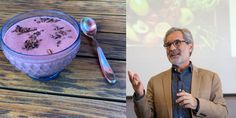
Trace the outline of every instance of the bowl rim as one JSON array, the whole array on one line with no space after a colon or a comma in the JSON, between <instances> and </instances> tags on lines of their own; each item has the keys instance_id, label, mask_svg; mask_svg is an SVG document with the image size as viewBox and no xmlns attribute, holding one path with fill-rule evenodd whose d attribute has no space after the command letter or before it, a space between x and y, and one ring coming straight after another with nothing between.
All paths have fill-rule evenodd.
<instances>
[{"instance_id":1,"label":"bowl rim","mask_svg":"<svg viewBox=\"0 0 236 118\"><path fill-rule=\"evenodd\" d=\"M64 12L57 10L30 10L32 11L28 11L26 12L20 13L9 19L2 27L0 31L0 43L3 45L2 48L4 52L3 46L7 48L9 50L16 54L23 56L30 56L28 57L32 56L34 57L49 56L53 56L65 51L77 44L78 41L78 45L82 44L79 42L81 42L80 35L81 35L80 31L80 27L78 22L70 15ZM71 45L64 49L55 53L48 55L49 54L37 55L33 55L21 53L16 51L12 49L7 45L5 43L3 40L2 32L3 28L13 20L18 17L25 14L33 13L34 12L47 12L59 14L64 15L68 17L72 20L72 22L76 23L79 31L78 32L77 31L78 35L76 39ZM33 17L28 17L24 19L35 17L38 17L36 16L31 16ZM69 22L72 26L76 29L74 25ZM17 23L17 22L15 23L11 26L9 27L11 27L15 24ZM48 15L51 17L55 17L55 16L52 16ZM24 20L23 18L21 21ZM61 19L63 18L59 18L60 19ZM64 20L67 21L64 19L62 20ZM59 17L57 17L55 18L57 18Z\"/></svg>"}]
</instances>

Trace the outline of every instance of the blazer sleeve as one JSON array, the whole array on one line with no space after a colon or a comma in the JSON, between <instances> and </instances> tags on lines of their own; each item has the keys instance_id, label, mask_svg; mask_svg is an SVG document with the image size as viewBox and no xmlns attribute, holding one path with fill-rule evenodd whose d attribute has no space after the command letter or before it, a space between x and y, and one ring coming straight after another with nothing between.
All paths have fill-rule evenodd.
<instances>
[{"instance_id":1,"label":"blazer sleeve","mask_svg":"<svg viewBox=\"0 0 236 118\"><path fill-rule=\"evenodd\" d=\"M154 118L156 117L154 108L153 93L153 85L152 81L149 81L148 84L147 91L145 95L145 96L140 99L136 100L134 96L134 100L133 98L134 101L134 109L136 114L138 118Z\"/></svg>"},{"instance_id":2,"label":"blazer sleeve","mask_svg":"<svg viewBox=\"0 0 236 118\"><path fill-rule=\"evenodd\" d=\"M216 118L226 118L228 114L227 107L226 108L226 103L223 97L222 90L221 82L218 75L215 73L214 73L212 81L212 87L211 93L210 100L202 99L203 98L198 98L199 100L199 110L196 115L197 116L203 117Z\"/></svg>"}]
</instances>

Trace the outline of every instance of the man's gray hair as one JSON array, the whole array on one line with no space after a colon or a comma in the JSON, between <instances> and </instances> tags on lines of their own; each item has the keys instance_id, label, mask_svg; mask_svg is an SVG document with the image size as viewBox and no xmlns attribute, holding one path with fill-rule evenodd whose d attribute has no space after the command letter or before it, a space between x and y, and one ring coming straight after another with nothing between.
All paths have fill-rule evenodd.
<instances>
[{"instance_id":1,"label":"man's gray hair","mask_svg":"<svg viewBox=\"0 0 236 118\"><path fill-rule=\"evenodd\" d=\"M164 39L164 44L166 41L167 36L174 32L179 31L182 33L183 37L187 44L192 44L193 46L193 40L191 32L187 29L185 28L181 28L173 27L171 28L167 31ZM191 51L190 56L192 52L193 51Z\"/></svg>"}]
</instances>

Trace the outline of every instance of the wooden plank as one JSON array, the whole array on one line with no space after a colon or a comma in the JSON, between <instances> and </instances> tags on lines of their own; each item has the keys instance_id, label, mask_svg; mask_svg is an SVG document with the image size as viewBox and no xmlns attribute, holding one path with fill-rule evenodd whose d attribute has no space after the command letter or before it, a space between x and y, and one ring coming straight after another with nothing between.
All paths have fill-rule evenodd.
<instances>
[{"instance_id":1,"label":"wooden plank","mask_svg":"<svg viewBox=\"0 0 236 118\"><path fill-rule=\"evenodd\" d=\"M109 1L96 1L92 0L88 1L83 1L77 0L77 1L57 0L16 0L1 0L0 6L1 10L4 10L10 12L18 11L19 12L31 10L36 9L61 9L62 11L69 12L74 11L79 14L81 13L92 14L112 15L125 15L126 13L126 2L125 4L124 0L121 0L121 2L115 1L117 2Z\"/></svg>"},{"instance_id":2,"label":"wooden plank","mask_svg":"<svg viewBox=\"0 0 236 118\"><path fill-rule=\"evenodd\" d=\"M0 25L2 26L7 20L20 13L27 11L35 10L40 9L50 9L59 10L67 13L71 15L77 19L79 21L81 17L88 16L92 17L97 20L98 24L100 22L105 22L101 24L110 28L108 29L110 30L103 30L107 28L102 29L103 32L115 31L119 33L121 32L119 27L123 26L122 27L122 33L125 33L125 25L126 5L124 0L119 1L121 2L115 1L106 0L104 1L78 1L56 0L46 0L42 1L34 0L2 0L0 3L0 18L1 20ZM116 30L113 30L112 26L116 26L115 27ZM111 26L112 29L110 29Z\"/></svg>"},{"instance_id":3,"label":"wooden plank","mask_svg":"<svg viewBox=\"0 0 236 118\"><path fill-rule=\"evenodd\" d=\"M80 117L87 118L103 117L122 118L126 117L126 103L113 102L97 100L89 99L78 98L58 96L52 95L40 94L24 92L15 91L3 90L0 89L0 117L7 118L18 117L22 118L35 117L41 117L60 118L64 118L68 117L72 118L76 118Z\"/></svg>"},{"instance_id":4,"label":"wooden plank","mask_svg":"<svg viewBox=\"0 0 236 118\"><path fill-rule=\"evenodd\" d=\"M66 94L77 95L91 96L101 98L113 99L118 100L125 100L126 92L125 94L126 84L126 62L122 61L108 60L116 75L118 81L115 85L111 85L107 83L103 76L99 66L98 59L90 58L79 57L75 58L72 62L60 75L57 79L47 82L40 82L32 80L24 74L14 68L7 60L1 50L0 55L0 86L3 87L13 88L27 90L39 91L46 92L50 92Z\"/></svg>"},{"instance_id":5,"label":"wooden plank","mask_svg":"<svg viewBox=\"0 0 236 118\"><path fill-rule=\"evenodd\" d=\"M86 14L82 14L70 12L66 12L73 17L79 22L82 17L89 17L93 18L96 22L98 27L98 32L115 33L121 33L125 34L126 32L126 20L125 16L110 16L102 15ZM0 11L0 26L3 26L7 21L8 20L18 14L23 12L14 11L16 12ZM59 10L61 9L56 9ZM0 9L1 11L1 7Z\"/></svg>"},{"instance_id":6,"label":"wooden plank","mask_svg":"<svg viewBox=\"0 0 236 118\"><path fill-rule=\"evenodd\" d=\"M113 59L126 60L126 38L124 34L120 34L102 33L98 33L96 36L96 38L100 45L103 50L104 53L107 58ZM84 56L93 57L97 58L97 54L95 45L93 41L87 37L83 35L81 35L81 45L80 49L78 53L79 56ZM1 51L1 47L0 45L0 49Z\"/></svg>"},{"instance_id":7,"label":"wooden plank","mask_svg":"<svg viewBox=\"0 0 236 118\"><path fill-rule=\"evenodd\" d=\"M105 56L108 58L117 59L126 60L126 42L125 35L121 34L116 34L102 33L98 33L96 37L96 38L104 52ZM95 46L94 42L90 39L82 35L81 38L81 45L80 50L78 53L78 55L83 56L96 57L97 59L97 55Z\"/></svg>"}]
</instances>

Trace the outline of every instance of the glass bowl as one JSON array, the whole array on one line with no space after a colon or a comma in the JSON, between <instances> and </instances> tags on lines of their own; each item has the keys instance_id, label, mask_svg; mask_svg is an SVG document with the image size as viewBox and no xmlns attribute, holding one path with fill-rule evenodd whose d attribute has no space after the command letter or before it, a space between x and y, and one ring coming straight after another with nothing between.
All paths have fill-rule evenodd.
<instances>
[{"instance_id":1,"label":"glass bowl","mask_svg":"<svg viewBox=\"0 0 236 118\"><path fill-rule=\"evenodd\" d=\"M0 40L2 49L4 53L4 54L11 64L21 71L26 74L33 79L42 81L46 81L51 80L57 77L62 70L71 63L71 62L76 55L79 50L81 40L80 39L80 31L78 22L72 17L65 13L59 11L51 10L35 10L28 12L22 13L12 18L5 23L1 30L1 36ZM62 19L68 22L74 27L78 34L77 38L73 44L63 50L54 53L49 55L29 55L17 52L7 46L3 40L5 34L11 27L12 26L18 22L28 18L35 17L44 17L42 16L55 17L61 19Z\"/></svg>"}]
</instances>

